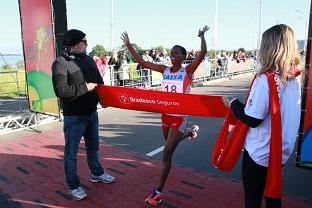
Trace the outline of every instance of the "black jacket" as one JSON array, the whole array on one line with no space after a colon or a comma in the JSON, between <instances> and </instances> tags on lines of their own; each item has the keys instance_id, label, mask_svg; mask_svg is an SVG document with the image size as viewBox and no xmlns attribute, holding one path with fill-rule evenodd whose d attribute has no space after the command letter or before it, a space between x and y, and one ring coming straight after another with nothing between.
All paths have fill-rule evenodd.
<instances>
[{"instance_id":1,"label":"black jacket","mask_svg":"<svg viewBox=\"0 0 312 208\"><path fill-rule=\"evenodd\" d=\"M58 98L60 98L61 104L63 111L63 115L84 115L96 111L99 98L96 91L88 92L86 82L90 83L90 82L94 83L103 84L103 80L93 59L89 56L85 56L81 58L70 58L62 56L56 59L52 65L52 80L55 93Z\"/></svg>"}]
</instances>

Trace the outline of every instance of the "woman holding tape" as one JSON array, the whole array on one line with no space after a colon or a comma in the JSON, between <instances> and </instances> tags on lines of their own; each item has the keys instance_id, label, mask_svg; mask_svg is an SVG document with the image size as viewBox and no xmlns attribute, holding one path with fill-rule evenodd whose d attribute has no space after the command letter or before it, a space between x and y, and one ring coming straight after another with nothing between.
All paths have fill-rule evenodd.
<instances>
[{"instance_id":1,"label":"woman holding tape","mask_svg":"<svg viewBox=\"0 0 312 208\"><path fill-rule=\"evenodd\" d=\"M223 101L226 106L230 107L232 112L236 118L248 126L245 139L242 167L242 175L245 198L245 208L260 208L264 197L266 201L266 208L281 208L282 184L282 167L287 161L292 153L295 144L300 121L301 87L300 79L296 78L301 72L300 68L301 62L294 33L290 27L283 24L272 26L263 33L257 60L259 61L260 68L252 85L247 101L245 105L235 98L229 97L224 97Z\"/></svg>"}]
</instances>

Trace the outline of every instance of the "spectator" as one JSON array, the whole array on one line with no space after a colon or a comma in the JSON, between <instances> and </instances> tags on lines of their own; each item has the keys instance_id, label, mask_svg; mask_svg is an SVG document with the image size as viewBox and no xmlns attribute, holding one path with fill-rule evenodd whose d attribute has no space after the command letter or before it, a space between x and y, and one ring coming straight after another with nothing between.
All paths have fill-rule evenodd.
<instances>
[{"instance_id":1,"label":"spectator","mask_svg":"<svg viewBox=\"0 0 312 208\"><path fill-rule=\"evenodd\" d=\"M144 86L144 88L148 89L149 87L150 89L150 82L151 74L151 70L147 68L144 68L142 67L140 75ZM149 57L149 52L147 51L146 50L142 56L143 60L147 62L153 62L153 59L150 55Z\"/></svg>"},{"instance_id":2,"label":"spectator","mask_svg":"<svg viewBox=\"0 0 312 208\"><path fill-rule=\"evenodd\" d=\"M102 58L95 55L94 57L93 55L93 60L94 60L101 75L103 78L105 67L104 62Z\"/></svg>"},{"instance_id":3,"label":"spectator","mask_svg":"<svg viewBox=\"0 0 312 208\"><path fill-rule=\"evenodd\" d=\"M156 50L155 49L151 49L149 53L149 56L152 57L153 61L156 62L156 57L157 59L156 54Z\"/></svg>"},{"instance_id":4,"label":"spectator","mask_svg":"<svg viewBox=\"0 0 312 208\"><path fill-rule=\"evenodd\" d=\"M194 60L195 56L195 52L193 48L188 54L188 55L186 59L187 60L191 61Z\"/></svg>"},{"instance_id":5,"label":"spectator","mask_svg":"<svg viewBox=\"0 0 312 208\"><path fill-rule=\"evenodd\" d=\"M240 61L238 55L238 51L235 51L233 52L232 61L236 61L238 64Z\"/></svg>"},{"instance_id":6,"label":"spectator","mask_svg":"<svg viewBox=\"0 0 312 208\"><path fill-rule=\"evenodd\" d=\"M245 198L245 208L260 208L262 203L263 196L265 195L266 204L266 208L281 208L282 180L280 177L282 174L282 168L292 154L296 140L300 119L301 105L300 107L301 93L300 80L295 77L301 72L297 69L301 66L301 62L294 33L292 29L286 25L280 24L270 28L263 33L258 54L258 59L260 68L251 88L247 101L245 105L235 98L225 97L223 99L224 104L230 108L235 117L244 123L250 128L246 130L242 167L242 175ZM277 186L270 187L273 183Z\"/></svg>"},{"instance_id":7,"label":"spectator","mask_svg":"<svg viewBox=\"0 0 312 208\"><path fill-rule=\"evenodd\" d=\"M129 72L129 66L124 52L121 52L119 55L118 60L119 58L119 66L118 73L119 85L122 86L123 86L128 83L129 79L130 79Z\"/></svg>"},{"instance_id":8,"label":"spectator","mask_svg":"<svg viewBox=\"0 0 312 208\"><path fill-rule=\"evenodd\" d=\"M238 53L238 58L239 62L245 62L246 60L246 55L244 50L239 50Z\"/></svg>"},{"instance_id":9,"label":"spectator","mask_svg":"<svg viewBox=\"0 0 312 208\"><path fill-rule=\"evenodd\" d=\"M169 57L166 49L163 49L160 55L160 60L161 64L166 65L171 65L170 57Z\"/></svg>"},{"instance_id":10,"label":"spectator","mask_svg":"<svg viewBox=\"0 0 312 208\"><path fill-rule=\"evenodd\" d=\"M60 99L64 117L64 135L65 139L64 158L64 164L66 181L69 188L69 194L76 200L81 200L87 196L86 190L81 186L79 178L77 174L77 154L80 141L83 135L85 142L88 166L91 172L91 182L95 182L112 183L115 178L107 173L103 168L100 162L99 155L99 124L97 110L97 106L99 98L95 90L98 84L103 84L102 78L93 59L86 54L87 42L85 33L79 30L73 29L65 32L62 42L63 46L62 55L56 59L52 65L52 80L54 89L56 96Z\"/></svg>"},{"instance_id":11,"label":"spectator","mask_svg":"<svg viewBox=\"0 0 312 208\"><path fill-rule=\"evenodd\" d=\"M112 78L113 82L113 85L119 85L120 81L118 74L118 70L120 67L120 62L117 56L117 53L114 49L111 54L110 60L109 60L108 64L113 66L113 74Z\"/></svg>"}]
</instances>

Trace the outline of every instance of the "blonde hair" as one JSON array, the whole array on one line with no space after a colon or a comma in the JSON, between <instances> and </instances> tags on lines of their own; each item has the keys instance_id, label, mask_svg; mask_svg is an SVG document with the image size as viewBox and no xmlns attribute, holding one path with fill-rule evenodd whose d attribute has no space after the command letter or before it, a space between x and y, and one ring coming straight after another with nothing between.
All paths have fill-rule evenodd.
<instances>
[{"instance_id":1,"label":"blonde hair","mask_svg":"<svg viewBox=\"0 0 312 208\"><path fill-rule=\"evenodd\" d=\"M281 76L282 83L286 84L287 78L287 74L290 69L298 67L301 65L301 61L296 40L295 35L292 29L288 26L283 24L279 24L272 27L267 30L263 33L259 51L258 54L258 59L260 67L258 75L260 75L271 69L275 72L280 74Z\"/></svg>"}]
</instances>

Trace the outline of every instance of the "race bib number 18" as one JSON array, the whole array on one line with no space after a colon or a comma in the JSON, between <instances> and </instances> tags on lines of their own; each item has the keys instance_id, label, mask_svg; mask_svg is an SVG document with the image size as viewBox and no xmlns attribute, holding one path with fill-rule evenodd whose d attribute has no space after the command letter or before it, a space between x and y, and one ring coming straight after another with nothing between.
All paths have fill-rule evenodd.
<instances>
[{"instance_id":1,"label":"race bib number 18","mask_svg":"<svg viewBox=\"0 0 312 208\"><path fill-rule=\"evenodd\" d=\"M183 87L181 82L179 81L172 81L172 80L169 82L164 81L162 87L162 91L176 93L183 93Z\"/></svg>"}]
</instances>

